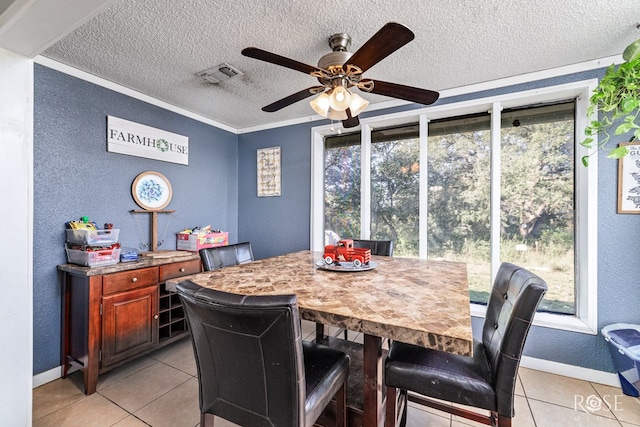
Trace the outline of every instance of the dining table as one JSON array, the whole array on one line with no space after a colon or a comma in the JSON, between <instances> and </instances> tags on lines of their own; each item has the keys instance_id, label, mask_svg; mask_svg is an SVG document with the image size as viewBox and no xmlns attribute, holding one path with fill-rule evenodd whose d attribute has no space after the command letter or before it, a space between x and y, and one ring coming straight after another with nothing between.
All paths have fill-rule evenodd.
<instances>
[{"instance_id":1,"label":"dining table","mask_svg":"<svg viewBox=\"0 0 640 427\"><path fill-rule=\"evenodd\" d=\"M397 396L383 396L383 339L389 339L462 355L472 355L473 342L466 263L403 257L372 256L370 263L356 269L347 264L337 265L324 264L322 252L303 250L238 265L169 280L165 283L168 291L176 291L176 285L185 279L204 287L242 295L271 295L296 294L301 319L363 333L362 391L363 395L362 419L355 424L369 427L395 424L396 414L385 416L384 398L391 399Z\"/></svg>"}]
</instances>

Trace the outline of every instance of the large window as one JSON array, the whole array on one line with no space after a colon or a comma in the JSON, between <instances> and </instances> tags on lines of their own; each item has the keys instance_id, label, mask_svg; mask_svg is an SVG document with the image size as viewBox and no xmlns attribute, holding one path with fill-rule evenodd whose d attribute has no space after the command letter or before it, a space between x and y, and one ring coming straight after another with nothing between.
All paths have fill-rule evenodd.
<instances>
[{"instance_id":1,"label":"large window","mask_svg":"<svg viewBox=\"0 0 640 427\"><path fill-rule=\"evenodd\" d=\"M371 136L372 141L368 166L370 173L370 221L367 225L370 238L384 240L394 240L394 253L398 256L418 256L419 228L419 197L420 149L416 125L372 131ZM361 238L361 147L360 134L329 136L325 139L324 162L324 198L325 244L329 244L339 238L351 237Z\"/></svg>"},{"instance_id":2,"label":"large window","mask_svg":"<svg viewBox=\"0 0 640 427\"><path fill-rule=\"evenodd\" d=\"M359 138L327 138L325 143L324 168L324 195L325 205L324 216L325 244L334 244L341 238L349 237L356 238L360 236L360 225L361 175L360 171L361 157L360 143Z\"/></svg>"},{"instance_id":3,"label":"large window","mask_svg":"<svg viewBox=\"0 0 640 427\"><path fill-rule=\"evenodd\" d=\"M584 96L591 87L583 82L568 90L551 90L545 95L514 94L501 100L479 100L476 108L469 105L426 108L417 116L413 113L364 122L360 133L347 135L316 135L316 144L322 140L322 165L314 163L316 173L323 173L323 186L313 193L323 192L323 232L327 238L353 237L395 240L395 255L461 261L467 263L471 303L486 304L494 275L500 262L507 261L522 265L537 273L549 283L549 291L539 309L540 324L595 333L595 267L588 265L595 252L595 233L588 234L589 224L595 224L595 214L589 212L589 187L594 188L593 179L579 163L579 140L583 126ZM319 214L315 207L311 217Z\"/></svg>"}]
</instances>

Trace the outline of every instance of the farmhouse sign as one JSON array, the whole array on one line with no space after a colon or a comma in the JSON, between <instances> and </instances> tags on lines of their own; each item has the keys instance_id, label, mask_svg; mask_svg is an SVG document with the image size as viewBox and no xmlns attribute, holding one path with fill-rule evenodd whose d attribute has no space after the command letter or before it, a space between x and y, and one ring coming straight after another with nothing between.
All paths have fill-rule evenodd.
<instances>
[{"instance_id":1,"label":"farmhouse sign","mask_svg":"<svg viewBox=\"0 0 640 427\"><path fill-rule=\"evenodd\" d=\"M107 132L107 151L111 152L181 164L188 165L188 148L189 142L187 137L108 115Z\"/></svg>"}]
</instances>

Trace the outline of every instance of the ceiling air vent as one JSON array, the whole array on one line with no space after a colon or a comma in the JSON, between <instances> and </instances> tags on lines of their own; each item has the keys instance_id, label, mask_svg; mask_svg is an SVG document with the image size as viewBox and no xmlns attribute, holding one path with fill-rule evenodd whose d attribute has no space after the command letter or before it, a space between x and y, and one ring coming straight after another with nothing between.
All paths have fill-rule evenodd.
<instances>
[{"instance_id":1,"label":"ceiling air vent","mask_svg":"<svg viewBox=\"0 0 640 427\"><path fill-rule=\"evenodd\" d=\"M214 84L218 84L223 81L239 75L243 75L244 74L234 67L226 63L224 63L205 70L195 74L205 80L206 82Z\"/></svg>"}]
</instances>

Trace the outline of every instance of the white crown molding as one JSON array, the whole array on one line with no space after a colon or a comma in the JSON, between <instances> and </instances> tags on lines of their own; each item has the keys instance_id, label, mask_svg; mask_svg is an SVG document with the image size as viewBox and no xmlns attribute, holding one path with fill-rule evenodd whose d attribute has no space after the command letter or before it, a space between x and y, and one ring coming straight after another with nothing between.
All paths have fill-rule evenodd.
<instances>
[{"instance_id":1,"label":"white crown molding","mask_svg":"<svg viewBox=\"0 0 640 427\"><path fill-rule=\"evenodd\" d=\"M75 68L43 56L39 55L34 60L34 62L47 67L83 80L148 103L198 121L226 131L235 134L239 134L237 129L207 118L198 114L194 113L144 94Z\"/></svg>"}]
</instances>

